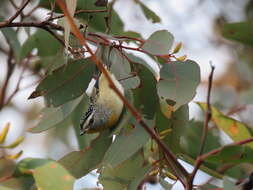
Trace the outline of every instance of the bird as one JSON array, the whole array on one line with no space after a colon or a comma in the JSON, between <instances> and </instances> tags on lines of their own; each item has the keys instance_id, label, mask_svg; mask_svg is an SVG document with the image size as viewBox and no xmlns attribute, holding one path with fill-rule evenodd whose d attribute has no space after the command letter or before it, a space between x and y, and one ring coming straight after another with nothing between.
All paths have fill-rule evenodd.
<instances>
[{"instance_id":1,"label":"bird","mask_svg":"<svg viewBox=\"0 0 253 190\"><path fill-rule=\"evenodd\" d=\"M87 133L95 133L100 132L109 128L112 128L118 121L120 117L124 107L124 103L122 101L119 97L111 87L104 73L101 73L96 82L93 88L92 92L90 96L90 102L87 111L81 119L80 124L80 135ZM105 71L109 74L114 84L119 91L124 95L124 89L120 82L116 78L113 73L111 73L105 66Z\"/></svg>"}]
</instances>

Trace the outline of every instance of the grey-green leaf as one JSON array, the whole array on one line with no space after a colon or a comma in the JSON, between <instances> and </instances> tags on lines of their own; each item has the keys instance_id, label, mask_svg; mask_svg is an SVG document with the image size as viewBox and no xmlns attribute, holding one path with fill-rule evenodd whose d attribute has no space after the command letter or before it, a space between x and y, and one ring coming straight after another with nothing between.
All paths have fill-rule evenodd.
<instances>
[{"instance_id":1,"label":"grey-green leaf","mask_svg":"<svg viewBox=\"0 0 253 190\"><path fill-rule=\"evenodd\" d=\"M153 11L146 6L145 4L140 1L137 1L137 2L140 6L147 19L149 19L154 23L159 23L161 20L159 16Z\"/></svg>"},{"instance_id":2,"label":"grey-green leaf","mask_svg":"<svg viewBox=\"0 0 253 190\"><path fill-rule=\"evenodd\" d=\"M104 165L110 165L111 167L115 167L119 164L126 160L130 157L146 144L149 138L149 136L145 130L138 124L136 122L135 127L135 128L129 131L125 130L120 134L118 135L117 136L115 140L106 153L103 161Z\"/></svg>"},{"instance_id":3,"label":"grey-green leaf","mask_svg":"<svg viewBox=\"0 0 253 190\"><path fill-rule=\"evenodd\" d=\"M78 151L74 151L68 154L59 160L60 163L67 169L71 172L73 176L79 178L87 174L94 169L98 168L105 154L105 153L111 144L112 140L110 136L110 130L102 132L99 137L98 137L91 143L90 147L83 151L84 150Z\"/></svg>"},{"instance_id":4,"label":"grey-green leaf","mask_svg":"<svg viewBox=\"0 0 253 190\"><path fill-rule=\"evenodd\" d=\"M58 106L78 97L84 92L88 85L92 77L95 68L95 64L89 59L83 59L85 60L80 60L69 62L66 66L64 65L50 74L43 80L40 83L34 92L30 96L29 98L35 98L39 96L44 96L48 106Z\"/></svg>"},{"instance_id":5,"label":"grey-green leaf","mask_svg":"<svg viewBox=\"0 0 253 190\"><path fill-rule=\"evenodd\" d=\"M172 34L166 30L161 30L153 33L145 42L142 48L144 50L151 54L156 55L165 55L169 54L169 52L173 44L174 38Z\"/></svg>"},{"instance_id":6,"label":"grey-green leaf","mask_svg":"<svg viewBox=\"0 0 253 190\"><path fill-rule=\"evenodd\" d=\"M69 115L73 112L83 99L84 97L82 96L76 99L56 108L52 107L47 108L49 107L44 108L41 114L42 116L40 121L36 126L36 127L29 129L29 132L35 133L39 133L41 132L49 129L64 121L65 123Z\"/></svg>"},{"instance_id":7,"label":"grey-green leaf","mask_svg":"<svg viewBox=\"0 0 253 190\"><path fill-rule=\"evenodd\" d=\"M184 62L176 61L163 65L163 66L160 72L161 79L158 84L157 86L158 94L161 98L166 100L167 101L171 101L175 102L174 109L176 110L182 105L186 104L191 101L194 97L196 93L196 89L200 82L200 69L197 63L191 60L187 60Z\"/></svg>"}]
</instances>

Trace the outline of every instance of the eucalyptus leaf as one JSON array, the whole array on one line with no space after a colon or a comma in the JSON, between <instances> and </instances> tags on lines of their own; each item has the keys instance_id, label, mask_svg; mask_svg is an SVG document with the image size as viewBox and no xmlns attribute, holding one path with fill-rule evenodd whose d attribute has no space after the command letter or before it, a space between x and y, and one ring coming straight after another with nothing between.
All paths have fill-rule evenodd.
<instances>
[{"instance_id":1,"label":"eucalyptus leaf","mask_svg":"<svg viewBox=\"0 0 253 190\"><path fill-rule=\"evenodd\" d=\"M149 19L153 22L151 23L157 23L161 22L161 20L159 16L153 11L146 6L145 4L138 0L139 1L136 1L140 6L147 19Z\"/></svg>"},{"instance_id":2,"label":"eucalyptus leaf","mask_svg":"<svg viewBox=\"0 0 253 190\"><path fill-rule=\"evenodd\" d=\"M211 108L212 114L212 120L216 125L219 129L226 133L234 142L237 142L252 137L251 133L251 129L245 124L239 121L225 115L216 108L212 106ZM204 103L198 102L198 104L202 110L206 111L207 107L208 106ZM253 148L253 142L251 142L244 145L247 146L251 148Z\"/></svg>"},{"instance_id":3,"label":"eucalyptus leaf","mask_svg":"<svg viewBox=\"0 0 253 190\"><path fill-rule=\"evenodd\" d=\"M151 54L156 55L165 55L169 54L169 52L173 44L174 40L174 38L172 34L166 30L161 30L155 32L147 39L142 47L142 49L146 51Z\"/></svg>"},{"instance_id":4,"label":"eucalyptus leaf","mask_svg":"<svg viewBox=\"0 0 253 190\"><path fill-rule=\"evenodd\" d=\"M165 130L169 132L165 135L161 135L162 140L173 152L177 153L181 152L180 141L181 143L181 138L187 129L188 125L189 117L189 110L188 105L184 105L177 110L171 114L170 118L167 118L159 109L156 113L156 127L159 134L163 134Z\"/></svg>"},{"instance_id":5,"label":"eucalyptus leaf","mask_svg":"<svg viewBox=\"0 0 253 190\"><path fill-rule=\"evenodd\" d=\"M179 108L181 106L188 103L189 102L193 99L196 93L196 89L200 82L200 69L197 63L191 60L187 60L184 62L176 61L163 65L163 66L160 72L160 76L161 78L157 85L158 96L159 95L161 99L163 99L167 101L171 101L175 102L175 105L173 105L174 109L175 110Z\"/></svg>"},{"instance_id":6,"label":"eucalyptus leaf","mask_svg":"<svg viewBox=\"0 0 253 190\"><path fill-rule=\"evenodd\" d=\"M54 190L61 189L72 190L73 188L74 181L76 180L65 168L58 163L54 161L51 161L39 167L35 168L32 172L32 173L34 177L37 188L46 189L56 189Z\"/></svg>"},{"instance_id":7,"label":"eucalyptus leaf","mask_svg":"<svg viewBox=\"0 0 253 190\"><path fill-rule=\"evenodd\" d=\"M108 130L103 132L94 140L93 140L89 148L85 149L87 150L75 151L71 152L59 160L59 164L60 163L77 178L79 178L87 174L91 171L99 167L106 152L112 142L112 140L110 136L110 131Z\"/></svg>"},{"instance_id":8,"label":"eucalyptus leaf","mask_svg":"<svg viewBox=\"0 0 253 190\"><path fill-rule=\"evenodd\" d=\"M20 59L22 59L26 57L33 49L37 49L38 51L38 56L45 57L50 56L54 56L59 50L59 49L63 48L62 44L54 37L51 34L44 30L40 29L39 29L25 41L21 48L20 55Z\"/></svg>"},{"instance_id":9,"label":"eucalyptus leaf","mask_svg":"<svg viewBox=\"0 0 253 190\"><path fill-rule=\"evenodd\" d=\"M122 189L126 189L131 190L136 189L138 185L141 181L150 168L150 166L146 165L140 152L138 152L129 159L122 163L117 167L113 168L112 167L108 165L102 170L100 175L99 178L99 182L103 185L104 189L117 190Z\"/></svg>"},{"instance_id":10,"label":"eucalyptus leaf","mask_svg":"<svg viewBox=\"0 0 253 190\"><path fill-rule=\"evenodd\" d=\"M47 130L53 127L55 127L61 123L66 123L69 117L81 102L84 98L82 95L81 97L77 98L74 100L60 106L56 108L52 107L47 108L47 107L42 110L41 117L42 115L40 122L33 128L29 129L29 132L35 133L39 133L43 131ZM86 101L87 103L87 99L86 97Z\"/></svg>"},{"instance_id":11,"label":"eucalyptus leaf","mask_svg":"<svg viewBox=\"0 0 253 190\"><path fill-rule=\"evenodd\" d=\"M78 97L84 92L88 85L92 77L95 68L95 64L89 59L85 59L83 60L78 60L70 62L65 66L65 65L55 70L44 79L40 83L37 87L35 91L31 94L29 98L35 98L39 96L44 96L46 101L47 106L58 106Z\"/></svg>"},{"instance_id":12,"label":"eucalyptus leaf","mask_svg":"<svg viewBox=\"0 0 253 190\"><path fill-rule=\"evenodd\" d=\"M140 65L134 65L137 70L137 74L139 77L141 81L139 88L137 88L133 90L134 98L134 103L139 112L142 113L145 119L150 120L154 119L155 114L157 105L158 105L159 99L157 93L156 86L157 82L153 74L144 65L138 64Z\"/></svg>"},{"instance_id":13,"label":"eucalyptus leaf","mask_svg":"<svg viewBox=\"0 0 253 190\"><path fill-rule=\"evenodd\" d=\"M104 157L103 164L105 165L109 165L114 168L115 167L130 157L145 145L149 139L150 138L146 131L137 123L135 123L133 129L131 130L126 130L128 129L123 130L120 134L116 136L116 138L112 144L109 148Z\"/></svg>"},{"instance_id":14,"label":"eucalyptus leaf","mask_svg":"<svg viewBox=\"0 0 253 190\"><path fill-rule=\"evenodd\" d=\"M251 46L253 46L253 41L252 37L253 33L253 25L252 21L247 21L243 22L233 23L228 23L224 25L223 30L223 36L228 39L243 43L243 44Z\"/></svg>"}]
</instances>

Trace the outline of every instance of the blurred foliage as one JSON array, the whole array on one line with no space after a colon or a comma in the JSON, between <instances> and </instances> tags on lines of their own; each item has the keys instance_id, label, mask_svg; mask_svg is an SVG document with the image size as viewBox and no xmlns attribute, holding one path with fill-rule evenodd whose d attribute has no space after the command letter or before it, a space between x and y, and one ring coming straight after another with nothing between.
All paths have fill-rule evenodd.
<instances>
[{"instance_id":1,"label":"blurred foliage","mask_svg":"<svg viewBox=\"0 0 253 190\"><path fill-rule=\"evenodd\" d=\"M61 30L53 35L48 31L50 24L47 29L40 27L31 33L27 32L27 38L22 44L19 39L19 32L14 28L4 28L0 29L11 51L11 64L16 64L20 66L25 62L32 73L41 78L40 82L28 98L32 99L43 96L45 103L45 107L41 112L41 116L36 126L27 130L32 133L39 133L49 130L58 130L54 138L65 142L69 127L74 128L75 136L79 150L70 150L58 160L35 158L25 158L17 162L12 161L20 156L22 151L10 156L6 154L0 158L0 189L39 189L48 190L72 189L75 180L96 170L99 176L98 181L106 189L114 190L123 189L136 190L150 176L157 176L161 185L166 189L170 189L172 185L167 182L167 177L176 180L175 175L164 160L163 152L131 114L125 108L118 123L112 129L103 131L99 134L79 136L79 121L87 109L89 97L84 93L96 71L95 64L73 34L70 37L70 45L82 55L78 57L71 52L66 52L59 39L64 39ZM141 38L141 34L134 31L124 31L124 25L119 14L114 9L115 1L109 2L92 0L88 1L78 0L76 10L89 10L89 13L79 13L75 15L75 19L83 34L95 50L96 55L105 65L111 65L111 71L122 84L125 90L125 97L136 108L146 124L158 135L163 143L179 158L193 165L198 156L203 128L203 121L189 119L189 104L196 94L196 90L200 82L200 69L198 64L193 60L186 59L186 55L178 56L183 43L174 44L174 35L166 30L157 30L145 40ZM252 127L233 117L237 113L241 101L252 105L252 71L253 65L252 48L253 44L252 37L253 33L252 18L252 1L248 2L245 9L248 20L235 23L226 23L225 17L217 18L216 29L219 33L217 40L236 50L240 64L232 63L223 77L214 81L214 97L219 95L223 97L212 108L212 122L208 131L204 153L207 153L217 148L222 147L221 151L207 158L200 169L215 178L224 180L224 189L232 189L235 185L226 176L236 178L245 177L252 167L253 146L252 142L242 146L236 145L224 145L222 134L226 134L234 143L252 137ZM142 1L134 0L135 4L139 7L147 19L154 23L161 23L161 18ZM62 12L53 0L40 0L37 8L42 8L48 12L52 11L52 17L61 16ZM11 144L3 145L10 126L8 123L0 133L0 150L13 149L23 141L23 137L18 138ZM241 100L228 105L224 104L231 95L228 91L217 91L225 85L229 84ZM150 66L149 62L134 54L130 54L127 49L143 53L152 58L160 69L159 74ZM60 27L67 23L65 19L60 18L56 25ZM207 109L205 103L198 103L205 113ZM6 16L0 14L1 21L8 20ZM211 184L204 184L202 189L209 188ZM7 7L7 1L0 2Z\"/></svg>"}]
</instances>

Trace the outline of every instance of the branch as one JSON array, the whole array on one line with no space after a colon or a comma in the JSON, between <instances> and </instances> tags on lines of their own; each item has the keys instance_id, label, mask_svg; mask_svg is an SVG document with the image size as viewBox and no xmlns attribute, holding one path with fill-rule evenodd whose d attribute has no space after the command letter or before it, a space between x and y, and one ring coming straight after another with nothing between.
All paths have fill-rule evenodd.
<instances>
[{"instance_id":1,"label":"branch","mask_svg":"<svg viewBox=\"0 0 253 190\"><path fill-rule=\"evenodd\" d=\"M208 80L208 84L207 101L207 108L205 116L205 121L202 133L201 142L201 146L199 152L199 156L202 155L203 151L205 146L206 140L208 129L208 123L210 122L212 115L211 105L210 103L211 91L213 80L213 76L215 68L216 67L210 64L211 68L211 70Z\"/></svg>"},{"instance_id":2,"label":"branch","mask_svg":"<svg viewBox=\"0 0 253 190\"><path fill-rule=\"evenodd\" d=\"M96 56L86 42L86 40L77 27L74 23L73 19L70 15L65 5L62 0L57 0L56 2L63 11L71 27L74 34L80 41L80 42L86 49L90 54L92 59L94 63L95 62L100 71L104 74L110 85L110 86L115 92L123 102L124 104L129 110L135 118L137 121L156 142L161 149L163 150L169 161L169 166L177 175L180 171L180 176L178 176L178 177L183 184L186 185L186 178L188 177L188 173L187 172L182 165L178 162L176 157L159 138L152 128L151 128L142 120L141 116L137 111L127 100L118 89L113 82L110 76L99 59Z\"/></svg>"},{"instance_id":3,"label":"branch","mask_svg":"<svg viewBox=\"0 0 253 190\"><path fill-rule=\"evenodd\" d=\"M105 10L79 10L74 13L74 15L76 15L82 13L100 13L107 12L107 9L103 9ZM49 19L46 20L48 21L53 21L53 20L61 18L65 16L64 14L57 16L49 18Z\"/></svg>"},{"instance_id":4,"label":"branch","mask_svg":"<svg viewBox=\"0 0 253 190\"><path fill-rule=\"evenodd\" d=\"M200 168L200 167L202 164L204 160L213 155L217 154L222 151L225 147L231 146L242 145L249 143L253 141L253 137L250 138L236 142L229 144L213 150L198 157L195 163L195 167L193 172L192 172L190 176L191 182L193 181L194 177L196 175L197 169L195 172L195 168Z\"/></svg>"},{"instance_id":5,"label":"branch","mask_svg":"<svg viewBox=\"0 0 253 190\"><path fill-rule=\"evenodd\" d=\"M212 85L213 80L213 76L215 68L216 67L211 64L210 63L211 69L211 71L208 80L208 84L207 101L207 108L205 116L205 120L203 129L202 133L200 149L199 154L197 160L202 154L206 143L206 139L208 131L208 125L211 119L212 115L212 113L210 101ZM191 187L193 184L192 185L195 176L201 164L199 165L195 164L195 166L193 172L191 173L189 181Z\"/></svg>"},{"instance_id":6,"label":"branch","mask_svg":"<svg viewBox=\"0 0 253 190\"><path fill-rule=\"evenodd\" d=\"M8 21L4 21L6 22L0 22L0 28L9 27L34 27L43 29L50 33L54 38L56 38L65 48L65 44L64 42L56 33L51 30L51 28L57 30L64 31L64 28L61 26L47 21L39 22L16 22L8 23ZM72 54L76 53L71 49L73 48L68 47L68 49Z\"/></svg>"},{"instance_id":7,"label":"branch","mask_svg":"<svg viewBox=\"0 0 253 190\"><path fill-rule=\"evenodd\" d=\"M8 23L12 23L14 19L15 20L18 16L28 4L30 1L31 0L27 0L17 11L14 15L7 20Z\"/></svg>"},{"instance_id":8,"label":"branch","mask_svg":"<svg viewBox=\"0 0 253 190\"><path fill-rule=\"evenodd\" d=\"M0 110L2 109L5 103L5 99L7 87L9 82L9 80L11 76L13 71L14 65L12 62L13 52L12 48L10 48L8 56L7 65L7 72L6 77L4 81L3 85L1 89L0 96Z\"/></svg>"},{"instance_id":9,"label":"branch","mask_svg":"<svg viewBox=\"0 0 253 190\"><path fill-rule=\"evenodd\" d=\"M198 157L196 162L195 167L198 167L199 168L201 164L202 164L204 160L213 155L217 154L222 151L225 147L231 146L242 145L249 143L253 141L253 137L250 138L236 142L229 144L219 148L213 150L200 156L201 157Z\"/></svg>"},{"instance_id":10,"label":"branch","mask_svg":"<svg viewBox=\"0 0 253 190\"><path fill-rule=\"evenodd\" d=\"M20 84L23 77L23 75L25 71L26 67L24 66L22 70L18 79L18 81L14 90L7 99L4 103L4 105L8 105L12 99L20 89ZM24 64L27 65L29 61L29 60L28 58Z\"/></svg>"}]
</instances>

